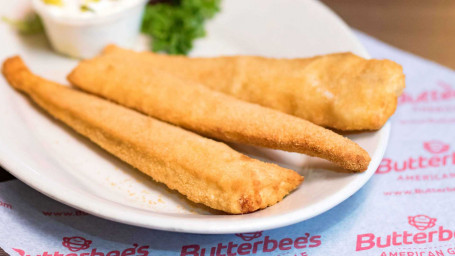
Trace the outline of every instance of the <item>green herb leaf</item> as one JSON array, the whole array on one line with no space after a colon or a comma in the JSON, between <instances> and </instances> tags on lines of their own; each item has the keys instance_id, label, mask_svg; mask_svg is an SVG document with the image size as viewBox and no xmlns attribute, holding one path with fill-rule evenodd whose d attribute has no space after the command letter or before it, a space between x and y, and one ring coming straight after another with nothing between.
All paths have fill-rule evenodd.
<instances>
[{"instance_id":1,"label":"green herb leaf","mask_svg":"<svg viewBox=\"0 0 455 256\"><path fill-rule=\"evenodd\" d=\"M93 12L95 11L86 4L82 4L80 7L80 10L83 12L89 12L87 11L91 12Z\"/></svg>"},{"instance_id":2,"label":"green herb leaf","mask_svg":"<svg viewBox=\"0 0 455 256\"><path fill-rule=\"evenodd\" d=\"M37 14L32 13L21 20L17 20L11 19L7 17L2 17L2 21L3 21L9 24L21 33L26 34L35 34L44 32L44 28L42 22L40 18Z\"/></svg>"},{"instance_id":3,"label":"green herb leaf","mask_svg":"<svg viewBox=\"0 0 455 256\"><path fill-rule=\"evenodd\" d=\"M186 54L192 49L194 39L205 36L204 24L206 20L212 18L220 9L220 0L183 0L179 1L175 0L171 4L159 3L147 6L144 15L142 26L142 32L153 38L152 46L152 50L156 52L162 51L172 54Z\"/></svg>"}]
</instances>

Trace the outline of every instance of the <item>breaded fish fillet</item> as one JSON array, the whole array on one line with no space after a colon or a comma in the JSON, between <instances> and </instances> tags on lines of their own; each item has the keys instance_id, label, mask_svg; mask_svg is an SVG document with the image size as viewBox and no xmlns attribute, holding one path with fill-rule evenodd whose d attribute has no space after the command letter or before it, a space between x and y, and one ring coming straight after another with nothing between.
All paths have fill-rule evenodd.
<instances>
[{"instance_id":1,"label":"breaded fish fillet","mask_svg":"<svg viewBox=\"0 0 455 256\"><path fill-rule=\"evenodd\" d=\"M368 60L349 53L332 54L310 58L290 59L278 59L248 56L239 56L204 58L192 58L157 54L149 52L138 53L113 46L108 46L103 53L120 60L127 57L134 59L138 66L153 66L186 79L194 81L213 89L233 96L240 99L278 110L282 112L296 116L322 126L346 131L353 130L373 130L381 128L396 109L397 99L405 87L405 81L402 67L397 63L387 60Z\"/></svg>"},{"instance_id":2,"label":"breaded fish fillet","mask_svg":"<svg viewBox=\"0 0 455 256\"><path fill-rule=\"evenodd\" d=\"M40 106L52 115L114 155L150 176L156 181L166 184L169 188L177 190L190 200L229 213L248 213L275 204L301 183L303 177L291 170L250 158L233 150L225 144L211 140L143 115L134 111L91 95L51 82L32 74L19 57L14 57L5 61L2 72L13 87L27 94Z\"/></svg>"},{"instance_id":3,"label":"breaded fish fillet","mask_svg":"<svg viewBox=\"0 0 455 256\"><path fill-rule=\"evenodd\" d=\"M154 117L210 137L232 142L251 144L270 148L302 153L326 159L346 169L353 171L363 171L367 169L370 159L369 154L354 142L340 135L302 119L271 109L243 101L190 81L186 81L148 65L139 66L135 63L135 59L125 55L121 61L114 61L110 57L100 56L90 60L82 61L72 72L68 77L69 81L76 86L86 91L106 98Z\"/></svg>"}]
</instances>

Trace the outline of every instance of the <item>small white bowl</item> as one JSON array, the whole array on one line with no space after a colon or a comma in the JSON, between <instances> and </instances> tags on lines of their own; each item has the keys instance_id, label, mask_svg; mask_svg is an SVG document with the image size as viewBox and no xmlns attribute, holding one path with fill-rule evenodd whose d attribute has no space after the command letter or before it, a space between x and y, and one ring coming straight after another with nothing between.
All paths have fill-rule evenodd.
<instances>
[{"instance_id":1,"label":"small white bowl","mask_svg":"<svg viewBox=\"0 0 455 256\"><path fill-rule=\"evenodd\" d=\"M143 13L147 0L126 0L121 8L114 8L95 15L64 15L52 11L52 8L59 8L47 5L41 0L32 0L35 11L39 14L43 21L46 33L54 50L62 54L77 58L91 58L100 53L103 48L109 44L115 44L124 47L131 47L135 42L140 31L141 22Z\"/></svg>"}]
</instances>

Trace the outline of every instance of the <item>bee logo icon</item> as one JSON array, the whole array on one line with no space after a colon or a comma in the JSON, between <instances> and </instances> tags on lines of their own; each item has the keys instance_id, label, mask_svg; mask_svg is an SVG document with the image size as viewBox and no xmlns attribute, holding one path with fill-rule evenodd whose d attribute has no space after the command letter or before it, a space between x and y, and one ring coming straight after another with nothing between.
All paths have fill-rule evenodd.
<instances>
[{"instance_id":1,"label":"bee logo icon","mask_svg":"<svg viewBox=\"0 0 455 256\"><path fill-rule=\"evenodd\" d=\"M415 216L409 216L408 219L408 223L413 226L419 230L425 230L429 228L434 227L436 223L437 218L431 218L425 215L417 215Z\"/></svg>"},{"instance_id":2,"label":"bee logo icon","mask_svg":"<svg viewBox=\"0 0 455 256\"><path fill-rule=\"evenodd\" d=\"M243 240L246 241L250 241L256 238L262 237L261 236L263 231L258 231L260 232L243 233L238 234L234 234L239 237Z\"/></svg>"},{"instance_id":3,"label":"bee logo icon","mask_svg":"<svg viewBox=\"0 0 455 256\"><path fill-rule=\"evenodd\" d=\"M77 237L64 237L62 243L62 245L69 249L70 251L75 252L89 248L92 242L91 240L86 240L85 238L76 236Z\"/></svg>"},{"instance_id":4,"label":"bee logo icon","mask_svg":"<svg viewBox=\"0 0 455 256\"><path fill-rule=\"evenodd\" d=\"M424 149L433 154L437 154L445 152L449 150L450 146L447 144L440 141L427 141L429 142L424 142Z\"/></svg>"}]
</instances>

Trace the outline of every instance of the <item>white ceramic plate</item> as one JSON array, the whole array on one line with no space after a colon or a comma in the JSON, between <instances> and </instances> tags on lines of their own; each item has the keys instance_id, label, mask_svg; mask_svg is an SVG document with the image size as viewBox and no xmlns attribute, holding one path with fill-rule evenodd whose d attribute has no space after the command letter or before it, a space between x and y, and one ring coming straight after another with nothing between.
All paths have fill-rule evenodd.
<instances>
[{"instance_id":1,"label":"white ceramic plate","mask_svg":"<svg viewBox=\"0 0 455 256\"><path fill-rule=\"evenodd\" d=\"M110 220L156 229L192 233L228 233L264 230L283 226L302 221L327 211L350 196L365 184L375 171L383 155L387 142L390 128L389 124L377 132L364 133L348 136L367 150L372 157L369 169L363 174L346 174L329 171L335 167L324 161L298 154L241 146L242 150L263 160L272 161L295 170L306 176L303 185L275 206L251 214L239 215L224 215L187 201L184 197L151 180L115 158L62 124L55 121L20 94L13 90L2 77L0 83L0 164L16 177L37 190L63 203ZM208 37L197 42L193 55L203 56L227 54L250 54L279 57L300 57L348 50L367 58L367 53L341 20L319 2L306 0L225 0L222 13L208 25ZM65 83L65 75L76 65L76 61L57 55L52 52L43 36L21 37L5 24L0 24L0 60L14 54L20 54L33 71L47 78ZM1 1L0 5L1 15L20 16L28 7L28 1ZM138 48L146 48L140 44Z\"/></svg>"}]
</instances>

